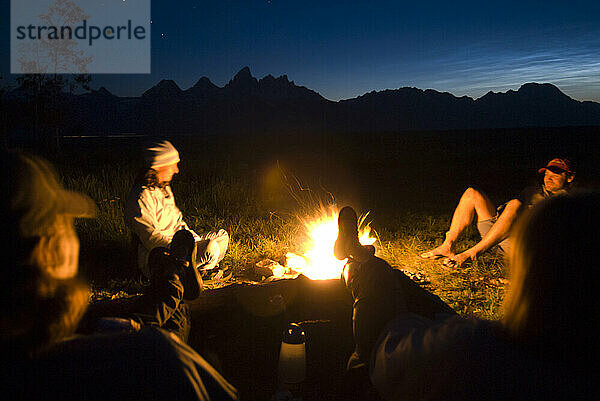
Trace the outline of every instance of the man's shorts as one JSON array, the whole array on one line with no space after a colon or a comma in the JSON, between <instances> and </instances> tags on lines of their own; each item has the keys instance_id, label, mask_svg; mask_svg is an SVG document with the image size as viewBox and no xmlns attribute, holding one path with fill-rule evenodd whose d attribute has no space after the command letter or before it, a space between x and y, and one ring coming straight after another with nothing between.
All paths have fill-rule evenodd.
<instances>
[{"instance_id":1,"label":"man's shorts","mask_svg":"<svg viewBox=\"0 0 600 401\"><path fill-rule=\"evenodd\" d=\"M497 220L499 214L489 219L477 222L477 228L482 238L484 238L490 230ZM509 256L512 246L512 240L510 236L500 242L496 247L497 251L505 257Z\"/></svg>"}]
</instances>

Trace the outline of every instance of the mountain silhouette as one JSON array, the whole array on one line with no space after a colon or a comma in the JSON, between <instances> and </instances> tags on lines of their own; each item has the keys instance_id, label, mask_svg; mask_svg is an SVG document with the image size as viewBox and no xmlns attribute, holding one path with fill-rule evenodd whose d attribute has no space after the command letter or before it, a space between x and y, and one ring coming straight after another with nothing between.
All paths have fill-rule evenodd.
<instances>
[{"instance_id":1,"label":"mountain silhouette","mask_svg":"<svg viewBox=\"0 0 600 401\"><path fill-rule=\"evenodd\" d=\"M92 93L102 97L112 97L116 95L114 95L104 87L103 86L98 89L99 90L93 91L92 92Z\"/></svg>"},{"instance_id":2,"label":"mountain silhouette","mask_svg":"<svg viewBox=\"0 0 600 401\"><path fill-rule=\"evenodd\" d=\"M248 67L244 67L223 87L217 86L206 77L202 77L190 88L183 90L172 80L164 79L138 97L117 97L104 88L81 95L65 95L62 101L65 110L60 129L64 134L78 133L102 135L133 132L143 134L170 136L181 135L213 135L217 134L275 132L284 135L307 132L384 132L414 130L434 130L582 126L600 126L600 103L576 101L563 93L552 84L526 83L516 91L512 90L502 93L489 92L476 100L466 96L457 97L450 93L408 87L369 92L355 98L336 101L327 100L318 93L303 86L298 86L285 75L276 78L270 74L260 79L255 78ZM19 105L27 100L23 92L16 89L6 93L4 99L10 110L19 115Z\"/></svg>"},{"instance_id":3,"label":"mountain silhouette","mask_svg":"<svg viewBox=\"0 0 600 401\"><path fill-rule=\"evenodd\" d=\"M173 80L167 80L163 79L155 86L149 89L142 94L142 98L159 97L168 97L177 96L181 95L183 91L179 87Z\"/></svg>"},{"instance_id":4,"label":"mountain silhouette","mask_svg":"<svg viewBox=\"0 0 600 401\"><path fill-rule=\"evenodd\" d=\"M224 88L224 90L235 92L237 91L240 95L248 94L254 92L258 89L258 80L251 75L249 67L243 67Z\"/></svg>"},{"instance_id":5,"label":"mountain silhouette","mask_svg":"<svg viewBox=\"0 0 600 401\"><path fill-rule=\"evenodd\" d=\"M195 98L205 98L214 95L220 88L211 82L209 78L205 77L201 77L194 86L185 91L188 94Z\"/></svg>"}]
</instances>

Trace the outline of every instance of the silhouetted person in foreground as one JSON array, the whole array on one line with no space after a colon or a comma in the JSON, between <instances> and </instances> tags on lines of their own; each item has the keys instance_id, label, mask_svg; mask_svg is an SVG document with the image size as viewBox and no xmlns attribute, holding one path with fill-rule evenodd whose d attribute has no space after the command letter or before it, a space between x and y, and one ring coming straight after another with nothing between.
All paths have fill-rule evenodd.
<instances>
[{"instance_id":1,"label":"silhouetted person in foreground","mask_svg":"<svg viewBox=\"0 0 600 401\"><path fill-rule=\"evenodd\" d=\"M525 188L517 197L502 205L497 209L491 200L480 190L473 188L469 188L463 193L453 215L450 227L443 242L439 247L420 254L420 258L429 259L444 258L443 265L450 267L459 267L465 262L475 258L497 245L500 254L509 255L512 242L510 232L512 227L521 212L541 201L567 192L575 177L575 172L569 159L555 158L548 162L546 166L539 170L538 174L544 174L542 182L537 186ZM482 238L476 245L458 254L455 253L455 245L459 237L473 221L476 221L478 230Z\"/></svg>"},{"instance_id":2,"label":"silhouetted person in foreground","mask_svg":"<svg viewBox=\"0 0 600 401\"><path fill-rule=\"evenodd\" d=\"M597 339L600 304L598 297L600 273L596 253L600 246L600 237L596 233L600 220L600 193L561 196L541 202L524 215L516 227L512 252L510 256L510 288L504 303L504 317L500 322L438 313L427 316L413 307L414 296L402 290L399 279L394 281L389 265L359 249L342 252L338 257L349 256L349 262L345 269L345 282L355 298L353 322L357 348L350 361L354 367L366 364L373 384L381 396L389 400L487 400L598 399L597 369L600 347ZM344 219L340 212L340 241L347 243L348 231L341 228L352 219Z\"/></svg>"},{"instance_id":3,"label":"silhouetted person in foreground","mask_svg":"<svg viewBox=\"0 0 600 401\"><path fill-rule=\"evenodd\" d=\"M91 217L97 209L89 197L62 189L50 165L38 158L11 152L2 152L0 160L2 174L1 187L3 195L1 212L3 219L2 241L5 245L2 274L0 278L0 340L3 360L1 365L2 391L4 399L119 400L180 400L237 399L237 391L218 372L174 334L156 327L135 325L132 321L114 319L112 329L105 323L103 332L86 335L74 334L88 305L89 287L77 277L79 245L73 222L74 217Z\"/></svg>"}]
</instances>

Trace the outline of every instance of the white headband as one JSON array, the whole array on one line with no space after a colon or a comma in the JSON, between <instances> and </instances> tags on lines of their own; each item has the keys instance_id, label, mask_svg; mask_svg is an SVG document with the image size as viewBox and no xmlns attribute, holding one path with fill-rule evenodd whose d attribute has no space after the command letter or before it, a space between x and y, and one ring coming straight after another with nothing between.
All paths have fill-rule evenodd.
<instances>
[{"instance_id":1,"label":"white headband","mask_svg":"<svg viewBox=\"0 0 600 401\"><path fill-rule=\"evenodd\" d=\"M180 160L178 151L175 148L169 141L166 140L156 143L146 149L145 160L148 166L153 169L178 163Z\"/></svg>"}]
</instances>

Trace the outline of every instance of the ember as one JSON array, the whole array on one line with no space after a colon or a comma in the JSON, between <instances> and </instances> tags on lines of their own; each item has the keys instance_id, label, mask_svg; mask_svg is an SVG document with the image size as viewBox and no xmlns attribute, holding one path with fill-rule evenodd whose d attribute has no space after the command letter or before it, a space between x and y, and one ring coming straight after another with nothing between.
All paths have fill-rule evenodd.
<instances>
[{"instance_id":1,"label":"ember","mask_svg":"<svg viewBox=\"0 0 600 401\"><path fill-rule=\"evenodd\" d=\"M320 215L310 220L304 220L304 224L306 228L308 239L302 246L306 250L302 256L292 253L286 254L286 268L302 274L311 279L320 280L339 278L347 260L337 260L333 254L333 247L338 234L338 226L337 222L339 210L336 206L332 205L328 208L322 207ZM359 220L359 239L362 245L370 245L376 243L376 238L369 237L372 228L367 224L363 226L366 215Z\"/></svg>"}]
</instances>

